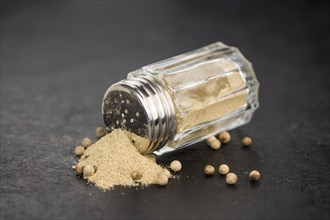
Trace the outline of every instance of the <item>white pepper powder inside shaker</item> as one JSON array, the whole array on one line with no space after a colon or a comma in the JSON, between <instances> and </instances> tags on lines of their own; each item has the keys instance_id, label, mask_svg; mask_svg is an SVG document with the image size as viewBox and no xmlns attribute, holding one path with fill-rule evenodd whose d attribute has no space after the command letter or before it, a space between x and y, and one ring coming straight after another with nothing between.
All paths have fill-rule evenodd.
<instances>
[{"instance_id":1,"label":"white pepper powder inside shaker","mask_svg":"<svg viewBox=\"0 0 330 220\"><path fill-rule=\"evenodd\" d=\"M141 154L153 152L160 154L177 149L207 138L222 131L229 130L249 122L254 112L258 107L258 91L259 85L251 65L236 48L218 42L199 49L146 66L130 73L126 79L112 85L106 92L103 100L102 111L106 126L110 133L113 129L121 128L134 136L145 140L143 144L136 145Z\"/></svg>"}]
</instances>

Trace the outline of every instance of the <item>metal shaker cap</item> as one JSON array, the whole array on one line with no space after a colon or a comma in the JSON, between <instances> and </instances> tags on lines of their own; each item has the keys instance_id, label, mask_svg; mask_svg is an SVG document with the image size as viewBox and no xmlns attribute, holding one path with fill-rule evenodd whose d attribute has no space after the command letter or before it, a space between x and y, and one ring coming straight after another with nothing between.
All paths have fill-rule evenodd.
<instances>
[{"instance_id":1,"label":"metal shaker cap","mask_svg":"<svg viewBox=\"0 0 330 220\"><path fill-rule=\"evenodd\" d=\"M119 128L139 136L148 140L148 144L138 149L141 153L149 153L159 149L174 135L175 129L175 112L173 103L168 93L164 89L156 80L149 76L140 76L127 80L123 80L109 87L104 96L102 107L102 113L107 130L110 132L115 129Z\"/></svg>"}]
</instances>

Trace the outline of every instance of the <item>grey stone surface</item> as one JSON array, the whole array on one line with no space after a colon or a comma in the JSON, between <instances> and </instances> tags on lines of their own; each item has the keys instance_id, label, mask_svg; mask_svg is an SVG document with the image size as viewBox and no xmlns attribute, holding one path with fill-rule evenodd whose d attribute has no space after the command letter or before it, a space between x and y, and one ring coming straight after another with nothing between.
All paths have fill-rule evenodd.
<instances>
[{"instance_id":1,"label":"grey stone surface","mask_svg":"<svg viewBox=\"0 0 330 220\"><path fill-rule=\"evenodd\" d=\"M1 209L1 219L174 219L178 218L195 219L329 219L330 192L329 137L330 132L329 25L329 4L296 1L291 3L269 1L241 2L163 2L75 1L43 2L1 1ZM232 142L215 152L207 148L204 143L199 143L181 151L158 158L159 162L167 164L174 159L180 160L183 165L179 180L173 180L164 188L153 186L142 189L116 187L113 191L104 192L76 178L71 168L74 159L73 150L81 138L93 135L96 126L102 125L101 106L102 96L109 85L125 77L128 72L145 65L219 40L238 47L253 64L260 83L260 107L251 123L232 132ZM224 178L217 175L208 178L203 175L203 168L207 163L216 166L226 162L240 179L235 187L227 187ZM250 184L247 172L253 169L259 169L263 177L259 184ZM253 138L253 147L243 150L239 141L246 134Z\"/></svg>"}]
</instances>

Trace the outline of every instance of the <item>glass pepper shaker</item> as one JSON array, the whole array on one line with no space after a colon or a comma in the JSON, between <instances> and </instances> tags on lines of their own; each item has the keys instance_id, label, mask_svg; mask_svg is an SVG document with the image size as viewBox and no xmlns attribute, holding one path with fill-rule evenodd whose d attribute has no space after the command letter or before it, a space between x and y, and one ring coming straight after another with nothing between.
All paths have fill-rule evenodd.
<instances>
[{"instance_id":1,"label":"glass pepper shaker","mask_svg":"<svg viewBox=\"0 0 330 220\"><path fill-rule=\"evenodd\" d=\"M254 112L258 107L258 93L259 85L250 62L243 56L237 48L226 45L220 42L216 42L205 47L145 66L128 74L127 79L118 82L109 87L104 96L102 107L102 112L107 130L110 132L114 129L121 128L127 132L140 153L149 153L153 152L158 155L184 147L207 138L223 131L232 129L245 124L250 121Z\"/></svg>"}]
</instances>

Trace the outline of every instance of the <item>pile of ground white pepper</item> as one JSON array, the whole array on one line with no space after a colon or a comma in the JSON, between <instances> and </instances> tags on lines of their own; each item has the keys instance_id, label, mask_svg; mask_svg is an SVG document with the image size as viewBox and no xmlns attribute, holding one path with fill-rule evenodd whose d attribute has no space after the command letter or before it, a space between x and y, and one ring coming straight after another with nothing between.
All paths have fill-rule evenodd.
<instances>
[{"instance_id":1,"label":"pile of ground white pepper","mask_svg":"<svg viewBox=\"0 0 330 220\"><path fill-rule=\"evenodd\" d=\"M72 166L78 176L81 176L89 182L104 190L112 189L115 186L147 186L151 184L157 184L161 186L165 186L171 178L175 178L177 173L182 169L182 164L177 159L171 162L168 169L156 163L156 159L153 154L143 155L139 153L136 146L134 146L130 138L133 137L126 132L120 129L116 129L108 134L104 128L98 127L95 132L98 141L93 144L91 138L83 138L79 146L75 147L75 152L77 159L76 164ZM226 144L230 142L231 136L229 132L221 132L217 137L213 136L207 139L207 144L214 150L219 150L222 144ZM238 179L237 175L230 171L229 165L221 164L218 169L219 173L226 176L226 182L231 185L236 184ZM254 169L249 175L250 181L259 181L261 173ZM213 175L215 171L214 165L206 165L203 172L207 175ZM252 138L246 137L241 140L244 147L249 147L252 143Z\"/></svg>"}]
</instances>

